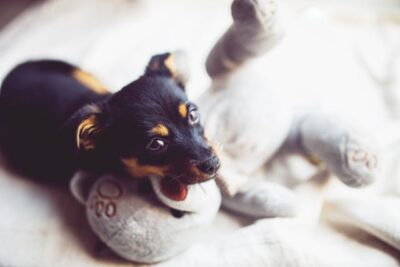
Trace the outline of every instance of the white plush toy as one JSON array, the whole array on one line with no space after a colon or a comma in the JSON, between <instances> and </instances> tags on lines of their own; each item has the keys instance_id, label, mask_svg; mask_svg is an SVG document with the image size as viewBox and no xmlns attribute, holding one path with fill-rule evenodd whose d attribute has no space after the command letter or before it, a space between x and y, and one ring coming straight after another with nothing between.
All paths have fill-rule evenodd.
<instances>
[{"instance_id":1,"label":"white plush toy","mask_svg":"<svg viewBox=\"0 0 400 267\"><path fill-rule=\"evenodd\" d=\"M221 144L221 154L222 166L219 172L221 186L228 197L224 198L223 205L230 209L257 217L293 216L297 210L295 196L286 186L301 181L296 179L296 170L291 173L290 181L286 181L284 177L275 177L267 167L277 160L281 162L293 155L300 155L321 166L336 176L345 184L352 187L360 187L370 184L377 176L378 158L375 143L367 133L356 127L354 122L347 122L338 116L305 106L295 106L290 103L290 96L284 95L279 88L268 87L268 74L264 73L263 66L258 59L281 39L282 31L280 27L276 0L234 0L232 6L233 24L215 45L208 57L206 65L208 73L212 79L212 86L201 98L198 102L206 131L210 139ZM263 181L255 183L255 177L261 177Z\"/></svg>"},{"instance_id":2,"label":"white plush toy","mask_svg":"<svg viewBox=\"0 0 400 267\"><path fill-rule=\"evenodd\" d=\"M164 260L180 252L196 242L207 225L211 223L219 208L221 201L220 193L214 181L209 181L203 184L201 189L199 185L188 185L185 199L181 201L175 201L163 195L161 187L161 178L152 176L151 183L146 184L146 180L137 181L124 177L118 177L108 174L92 179L85 173L78 172L71 181L71 190L78 201L85 205L87 218L92 229L103 242L116 253L124 258L132 261L149 263Z\"/></svg>"},{"instance_id":3,"label":"white plush toy","mask_svg":"<svg viewBox=\"0 0 400 267\"><path fill-rule=\"evenodd\" d=\"M272 177L266 166L275 159L280 160L290 155L301 155L323 166L346 184L353 187L360 187L371 183L377 175L378 158L372 142L366 133L354 128L351 124L335 116L304 108L299 112L277 88L268 87L261 67L255 59L274 46L282 36L277 19L277 3L273 0L234 0L232 6L233 24L215 46L208 57L206 66L213 85L198 101L206 132L211 139L221 144L220 153L222 164L217 181L225 195L222 203L226 208L255 217L269 217L292 216L297 212L296 197L281 177ZM187 191L181 191L177 187L178 194L185 194L185 201L174 201L163 189L163 177L151 177L153 196L145 196L139 193L138 182L127 179L105 175L88 185L82 175L77 174L71 182L72 193L86 206L87 217L92 228L103 241L118 254L127 259L142 262L154 262L168 258L192 244L197 233L212 220L220 205L220 196L214 181L199 185L189 186ZM263 181L254 183L255 177L262 177ZM181 219L173 216L183 215Z\"/></svg>"}]
</instances>

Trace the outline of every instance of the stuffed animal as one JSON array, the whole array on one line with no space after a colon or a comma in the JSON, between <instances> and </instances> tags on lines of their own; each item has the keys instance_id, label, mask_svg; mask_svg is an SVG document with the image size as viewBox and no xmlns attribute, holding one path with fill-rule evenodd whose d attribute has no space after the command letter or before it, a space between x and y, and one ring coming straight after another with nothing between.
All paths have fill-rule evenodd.
<instances>
[{"instance_id":1,"label":"stuffed animal","mask_svg":"<svg viewBox=\"0 0 400 267\"><path fill-rule=\"evenodd\" d=\"M223 198L223 205L229 209L256 217L293 216L297 211L296 197L286 186L305 181L298 176L299 172L293 169L291 164L286 164L284 168L290 177L276 176L271 170L275 162L290 162L289 158L297 154L338 177L342 182L351 187L361 187L372 183L378 175L378 154L375 142L368 132L357 127L354 121L347 121L331 112L302 105L298 106L290 103L290 95L286 95L281 89L268 86L268 76L264 71L262 60L258 60L280 40L282 35L276 0L234 0L232 6L233 23L213 48L207 59L206 65L207 71L212 80L211 88L203 94L198 102L203 118L204 125L209 138L221 144L220 154L222 166L219 172L219 179L221 187L228 197ZM256 177L261 178L261 183Z\"/></svg>"},{"instance_id":2,"label":"stuffed animal","mask_svg":"<svg viewBox=\"0 0 400 267\"><path fill-rule=\"evenodd\" d=\"M273 177L266 167L276 160L281 161L292 155L300 155L317 165L323 166L347 185L353 187L360 187L372 183L377 175L378 159L374 144L366 133L337 116L302 108L300 112L278 88L268 87L260 66L256 60L276 44L281 38L281 32L277 18L277 3L273 0L234 0L232 6L233 24L217 43L208 57L206 67L212 81L212 87L202 95L199 102L203 122L209 138L221 144L219 151L222 163L217 182L224 193L223 204L226 208L254 217L277 217L294 216L298 210L294 193L287 187L283 177ZM185 195L184 201L177 201L163 190L163 177L151 177L152 197L140 194L139 182L106 174L89 186L81 176L77 174L71 183L71 188L77 198L85 205L87 217L95 233L118 254L127 259L142 262L154 262L168 258L192 244L203 227L211 221L219 208L220 196L214 181L191 186L186 190L175 189L179 196ZM293 181L300 182L304 181L293 176ZM255 177L262 177L263 181L256 181Z\"/></svg>"},{"instance_id":3,"label":"stuffed animal","mask_svg":"<svg viewBox=\"0 0 400 267\"><path fill-rule=\"evenodd\" d=\"M200 185L196 184L188 186L185 198L179 201L175 201L162 194L161 177L151 177L151 185L148 180L138 181L124 177L105 174L100 177L91 177L84 173L77 171L70 183L71 190L78 201L85 206L87 218L91 227L96 234L106 245L123 258L133 261L150 263L164 260L180 252L194 243L200 236L203 230L211 223L219 208L221 201L221 195L213 179Z\"/></svg>"}]
</instances>

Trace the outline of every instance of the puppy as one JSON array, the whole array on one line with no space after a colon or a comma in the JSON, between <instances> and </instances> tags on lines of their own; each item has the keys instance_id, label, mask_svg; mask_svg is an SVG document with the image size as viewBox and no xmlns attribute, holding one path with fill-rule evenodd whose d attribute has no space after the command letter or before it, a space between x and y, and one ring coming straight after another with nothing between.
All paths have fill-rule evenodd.
<instances>
[{"instance_id":1,"label":"puppy","mask_svg":"<svg viewBox=\"0 0 400 267\"><path fill-rule=\"evenodd\" d=\"M22 173L47 182L65 182L79 168L93 173L112 172L128 172L134 179L154 175L169 177L183 184L191 184L213 179L220 165L219 159L205 137L196 105L189 101L185 92L185 84L187 76L180 63L182 54L166 53L152 57L143 75L114 94L108 92L102 84L91 75L68 63L52 60L32 61L21 64L12 70L3 81L0 98L1 143L5 155L11 165Z\"/></svg>"}]
</instances>

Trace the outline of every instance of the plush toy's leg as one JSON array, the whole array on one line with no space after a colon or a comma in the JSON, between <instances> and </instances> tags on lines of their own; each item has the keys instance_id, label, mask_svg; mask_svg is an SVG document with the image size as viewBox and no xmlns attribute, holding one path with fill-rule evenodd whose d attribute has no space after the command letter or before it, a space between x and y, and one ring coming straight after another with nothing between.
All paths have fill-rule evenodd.
<instances>
[{"instance_id":1,"label":"plush toy's leg","mask_svg":"<svg viewBox=\"0 0 400 267\"><path fill-rule=\"evenodd\" d=\"M232 198L228 197L223 198L222 204L224 208L236 212L255 218L285 217L291 217L296 215L298 208L296 198L293 192L282 186L277 184L266 182L259 182L241 190Z\"/></svg>"},{"instance_id":2,"label":"plush toy's leg","mask_svg":"<svg viewBox=\"0 0 400 267\"><path fill-rule=\"evenodd\" d=\"M211 78L225 74L234 69L248 60L264 53L274 45L281 37L281 31L278 26L277 19L277 5L276 0L235 0L232 5L232 11L233 23L227 31L216 44L208 56L206 64L207 71Z\"/></svg>"},{"instance_id":3,"label":"plush toy's leg","mask_svg":"<svg viewBox=\"0 0 400 267\"><path fill-rule=\"evenodd\" d=\"M318 115L314 114L305 116L299 120L297 131L298 142L303 151L307 154L319 158L325 164L327 168L346 184L353 187L360 187L371 183L376 178L378 170L377 166L378 162L377 151L374 147L376 144L364 133L359 133L349 124L338 118L326 115Z\"/></svg>"}]
</instances>

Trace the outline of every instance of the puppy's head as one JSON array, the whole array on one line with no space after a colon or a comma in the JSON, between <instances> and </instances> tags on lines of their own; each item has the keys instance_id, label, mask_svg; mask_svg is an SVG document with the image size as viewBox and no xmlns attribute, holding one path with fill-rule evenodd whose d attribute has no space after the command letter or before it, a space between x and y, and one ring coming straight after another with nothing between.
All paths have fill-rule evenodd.
<instances>
[{"instance_id":1,"label":"puppy's head","mask_svg":"<svg viewBox=\"0 0 400 267\"><path fill-rule=\"evenodd\" d=\"M220 165L219 160L210 144L205 137L203 128L200 123L200 117L196 105L187 99L184 88L186 77L177 65L173 54L162 54L152 58L143 76L129 84L113 95L105 103L85 107L85 115L77 129L77 143L79 148L86 151L102 153L116 160L134 177L144 177L152 174L162 176L168 176L183 183L190 184L205 181L214 177Z\"/></svg>"}]
</instances>

